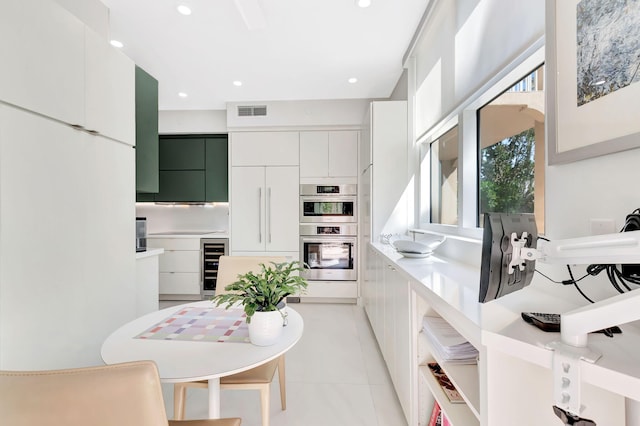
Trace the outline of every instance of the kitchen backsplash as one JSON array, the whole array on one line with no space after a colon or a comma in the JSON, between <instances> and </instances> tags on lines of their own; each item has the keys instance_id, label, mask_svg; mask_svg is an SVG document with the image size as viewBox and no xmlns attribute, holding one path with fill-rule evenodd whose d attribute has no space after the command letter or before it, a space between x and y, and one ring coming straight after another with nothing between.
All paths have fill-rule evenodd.
<instances>
[{"instance_id":1,"label":"kitchen backsplash","mask_svg":"<svg viewBox=\"0 0 640 426\"><path fill-rule=\"evenodd\" d=\"M151 203L136 203L136 217L147 217L147 233L153 233L175 231L208 231L219 230L228 231L229 227L229 207L228 203L215 203L203 205L158 205Z\"/></svg>"}]
</instances>

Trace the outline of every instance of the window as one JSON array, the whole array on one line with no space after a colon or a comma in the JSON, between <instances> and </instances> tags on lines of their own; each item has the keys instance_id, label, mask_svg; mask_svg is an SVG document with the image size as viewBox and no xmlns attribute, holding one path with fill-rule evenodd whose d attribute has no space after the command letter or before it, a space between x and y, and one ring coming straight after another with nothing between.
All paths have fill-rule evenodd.
<instances>
[{"instance_id":1,"label":"window","mask_svg":"<svg viewBox=\"0 0 640 426\"><path fill-rule=\"evenodd\" d=\"M431 207L430 211L431 215L431 223L450 225L458 225L458 165L459 158L458 149L458 128L456 126L434 141L430 145L431 171Z\"/></svg>"},{"instance_id":2,"label":"window","mask_svg":"<svg viewBox=\"0 0 640 426\"><path fill-rule=\"evenodd\" d=\"M415 139L419 145L418 157L415 223L424 230L475 240L482 238L483 214L490 211L534 212L539 233L544 233L545 123L544 62L544 47L539 47L523 55L512 65L501 70L469 98L463 99L423 134Z\"/></svg>"},{"instance_id":3,"label":"window","mask_svg":"<svg viewBox=\"0 0 640 426\"><path fill-rule=\"evenodd\" d=\"M535 213L539 233L544 231L544 91L543 66L540 66L512 87L478 110L479 179L478 202L479 224L483 223L483 214L487 212L522 213Z\"/></svg>"}]
</instances>

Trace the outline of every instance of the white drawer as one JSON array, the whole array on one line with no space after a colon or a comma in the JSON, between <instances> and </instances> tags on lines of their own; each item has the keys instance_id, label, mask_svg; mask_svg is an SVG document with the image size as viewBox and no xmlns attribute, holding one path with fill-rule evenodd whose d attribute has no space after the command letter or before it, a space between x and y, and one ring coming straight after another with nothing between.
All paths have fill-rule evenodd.
<instances>
[{"instance_id":1,"label":"white drawer","mask_svg":"<svg viewBox=\"0 0 640 426\"><path fill-rule=\"evenodd\" d=\"M182 251L166 250L159 260L159 272L187 272L200 273L200 251Z\"/></svg>"},{"instance_id":2,"label":"white drawer","mask_svg":"<svg viewBox=\"0 0 640 426\"><path fill-rule=\"evenodd\" d=\"M147 243L148 247L153 248L163 248L166 250L200 250L200 238L163 238L147 237Z\"/></svg>"},{"instance_id":3,"label":"white drawer","mask_svg":"<svg viewBox=\"0 0 640 426\"><path fill-rule=\"evenodd\" d=\"M174 273L167 273L161 272L159 275L159 294L176 294L181 295L194 294L192 295L200 294L200 273L182 273L178 272Z\"/></svg>"}]
</instances>

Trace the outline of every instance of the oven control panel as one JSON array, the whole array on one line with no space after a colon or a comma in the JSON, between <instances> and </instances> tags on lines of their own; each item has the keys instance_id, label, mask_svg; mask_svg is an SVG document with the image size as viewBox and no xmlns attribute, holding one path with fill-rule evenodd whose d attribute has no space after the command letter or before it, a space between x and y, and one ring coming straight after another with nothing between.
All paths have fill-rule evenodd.
<instances>
[{"instance_id":1,"label":"oven control panel","mask_svg":"<svg viewBox=\"0 0 640 426\"><path fill-rule=\"evenodd\" d=\"M357 224L334 224L304 224L300 225L300 235L303 236L357 236Z\"/></svg>"}]
</instances>

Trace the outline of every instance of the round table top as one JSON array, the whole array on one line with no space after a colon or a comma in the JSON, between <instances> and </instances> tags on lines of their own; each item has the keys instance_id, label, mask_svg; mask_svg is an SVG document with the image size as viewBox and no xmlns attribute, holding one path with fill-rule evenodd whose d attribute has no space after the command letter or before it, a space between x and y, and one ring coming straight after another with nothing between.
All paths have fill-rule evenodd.
<instances>
[{"instance_id":1,"label":"round table top","mask_svg":"<svg viewBox=\"0 0 640 426\"><path fill-rule=\"evenodd\" d=\"M304 326L302 318L293 308L287 306L288 316L288 323L278 341L270 346L257 346L250 343L144 339L135 337L185 307L215 307L209 300L174 306L150 313L125 324L110 335L102 345L101 356L106 365L139 360L151 360L156 363L161 381L171 383L186 382L216 378L244 371L276 358L294 346L302 335Z\"/></svg>"}]
</instances>

